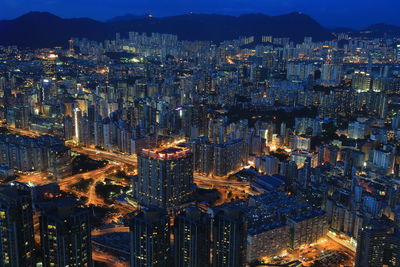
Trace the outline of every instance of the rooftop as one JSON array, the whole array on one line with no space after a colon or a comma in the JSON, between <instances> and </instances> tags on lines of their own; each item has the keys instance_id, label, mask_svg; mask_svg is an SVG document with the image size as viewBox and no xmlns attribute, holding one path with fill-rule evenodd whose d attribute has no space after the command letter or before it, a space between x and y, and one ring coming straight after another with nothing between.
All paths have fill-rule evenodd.
<instances>
[{"instance_id":1,"label":"rooftop","mask_svg":"<svg viewBox=\"0 0 400 267\"><path fill-rule=\"evenodd\" d=\"M184 149L172 147L170 147L162 150L158 150L142 149L142 151L141 156L154 159L161 160L173 160L177 159L186 158L190 152L189 151L188 149Z\"/></svg>"}]
</instances>

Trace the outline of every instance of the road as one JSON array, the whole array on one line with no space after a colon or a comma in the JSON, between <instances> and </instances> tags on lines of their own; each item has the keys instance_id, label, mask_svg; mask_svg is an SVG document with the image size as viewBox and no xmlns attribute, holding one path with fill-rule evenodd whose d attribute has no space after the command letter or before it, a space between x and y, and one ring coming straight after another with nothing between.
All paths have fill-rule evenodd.
<instances>
[{"instance_id":1,"label":"road","mask_svg":"<svg viewBox=\"0 0 400 267\"><path fill-rule=\"evenodd\" d=\"M355 253L356 253L356 247L353 246L349 241L349 239L344 239L339 236L336 236L331 232L329 230L327 236L336 242L347 248Z\"/></svg>"},{"instance_id":2,"label":"road","mask_svg":"<svg viewBox=\"0 0 400 267\"><path fill-rule=\"evenodd\" d=\"M250 189L250 182L244 182L232 180L228 180L228 177L211 177L205 176L198 174L194 174L194 183L198 186L203 188L216 189L220 192L220 198L213 205L219 205L237 199L246 199L250 196L257 194L257 193Z\"/></svg>"},{"instance_id":3,"label":"road","mask_svg":"<svg viewBox=\"0 0 400 267\"><path fill-rule=\"evenodd\" d=\"M79 197L84 196L88 197L88 204L100 205L100 206L104 205L104 201L97 197L95 193L95 183L103 179L107 171L111 168L117 169L112 166L124 164L134 170L133 173L137 172L137 155L128 155L120 153L101 150L90 147L78 147L72 144L68 144L73 152L84 154L95 160L106 160L110 162L109 165L104 168L95 171L69 177L64 179L59 182L61 189L67 191L71 191L70 186L82 179L92 178L96 181L89 187L88 193L83 193L73 189L73 193ZM218 189L221 193L221 197L216 204L221 204L237 198L245 198L249 195L254 195L255 193L250 187L249 182L244 182L229 180L225 177L210 177L194 174L194 182L201 187ZM24 182L30 181L35 184L39 185L52 182L54 181L46 179L46 174L29 174L20 178L19 181ZM8 127L8 130L13 133L28 136L33 138L42 134L40 133ZM181 140L177 140L163 146L164 148L174 146L184 141L183 139Z\"/></svg>"},{"instance_id":4,"label":"road","mask_svg":"<svg viewBox=\"0 0 400 267\"><path fill-rule=\"evenodd\" d=\"M21 135L33 138L35 138L42 135L48 135L50 134L36 132L29 130L25 130L17 128L11 127L12 126L7 126L6 128L10 133L15 134Z\"/></svg>"},{"instance_id":5,"label":"road","mask_svg":"<svg viewBox=\"0 0 400 267\"><path fill-rule=\"evenodd\" d=\"M71 147L71 150L75 152L87 155L92 158L98 160L104 160L113 161L126 164L132 166L137 166L137 157L132 155L125 155L120 153L112 152L101 150L91 148L83 147Z\"/></svg>"},{"instance_id":6,"label":"road","mask_svg":"<svg viewBox=\"0 0 400 267\"><path fill-rule=\"evenodd\" d=\"M208 182L217 184L222 185L232 186L249 185L249 182L236 181L232 180L228 180L228 178L227 177L221 178L204 176L199 174L194 174L194 179L200 182Z\"/></svg>"},{"instance_id":7,"label":"road","mask_svg":"<svg viewBox=\"0 0 400 267\"><path fill-rule=\"evenodd\" d=\"M107 264L107 266L112 267L129 267L129 263L128 262L124 262L120 260L116 257L112 255L109 253L102 251L98 251L94 249L93 248L92 255L93 260L101 262Z\"/></svg>"},{"instance_id":8,"label":"road","mask_svg":"<svg viewBox=\"0 0 400 267\"><path fill-rule=\"evenodd\" d=\"M99 249L104 247L97 243L92 241L93 247L93 254L92 256L94 260L99 261L105 263L109 266L112 267L116 266L117 267L125 267L129 266L129 263L122 260L108 252L104 251L104 249ZM129 231L129 227L121 226L115 226L117 227L113 227L101 229L93 229L91 235L94 236L116 233L121 233L123 232L128 233Z\"/></svg>"},{"instance_id":9,"label":"road","mask_svg":"<svg viewBox=\"0 0 400 267\"><path fill-rule=\"evenodd\" d=\"M85 154L93 158L93 159L108 160L119 162L129 165L137 166L137 157L133 156L125 155L121 153L112 152L86 147L79 147L66 143L66 145L70 147L72 151L79 153ZM45 135L47 133L42 133L26 130L16 128L8 126L7 128L10 133L15 134L21 135L33 138L35 138L41 135Z\"/></svg>"},{"instance_id":10,"label":"road","mask_svg":"<svg viewBox=\"0 0 400 267\"><path fill-rule=\"evenodd\" d=\"M92 236L108 234L115 233L129 232L129 227L123 226L114 226L116 227L111 227L102 229L98 228L92 230Z\"/></svg>"},{"instance_id":11,"label":"road","mask_svg":"<svg viewBox=\"0 0 400 267\"><path fill-rule=\"evenodd\" d=\"M137 160L136 156L129 156L118 153L104 151L91 148L70 146L72 151L86 155L96 160L106 160L110 162L104 167L91 171L70 176L63 179L57 180L48 179L47 173L25 173L20 175L17 180L20 182L31 183L37 185L43 185L55 182L59 185L61 190L76 195L78 198L84 196L88 198L86 204L88 205L92 204L96 206L107 206L103 199L96 194L96 183L103 181L111 175L119 170L124 170L125 164L136 169L137 164ZM104 263L111 267L128 267L130 262L124 261L113 255L94 246L92 254L93 260ZM118 211L107 219L107 223L117 220L118 217L123 216L135 210L136 208L122 202L117 202L111 206ZM129 227L114 227L116 228L98 229L92 231L92 235L97 235L109 233L124 232L129 232ZM41 133L8 127L10 133L22 135L35 138L43 134ZM82 180L93 179L93 181L89 186L87 192L82 192L73 188L72 186ZM121 186L127 186L126 182L122 181L117 181ZM34 227L38 228L38 222L36 222Z\"/></svg>"},{"instance_id":12,"label":"road","mask_svg":"<svg viewBox=\"0 0 400 267\"><path fill-rule=\"evenodd\" d=\"M88 205L92 204L96 206L108 206L101 197L97 196L95 189L96 187L96 183L103 181L116 171L120 170L121 166L118 164L110 163L104 167L91 171L70 176L60 180L56 181L57 180L47 179L47 178L45 173L38 173L28 174L22 175L18 177L17 181L25 183L31 183L37 185L43 185L55 182L59 185L61 190L76 195L78 198L84 196L88 198L86 204ZM81 181L82 179L85 180L89 179L93 179L93 182L89 186L87 192L83 192L75 189L71 186ZM122 211L123 215L132 211L133 211L133 206L130 210L126 205L121 204L119 205L115 204L114 207ZM122 182L118 183L123 186L127 186L126 182Z\"/></svg>"},{"instance_id":13,"label":"road","mask_svg":"<svg viewBox=\"0 0 400 267\"><path fill-rule=\"evenodd\" d=\"M31 173L20 175L17 180L17 181L26 183L30 182L36 185L44 185L49 183L56 182L62 187L70 186L77 182L81 179L95 178L101 175L107 175L109 174L120 166L113 164L109 164L104 167L91 171L77 174L70 176L64 178L59 180L47 179L46 173L35 173L29 174Z\"/></svg>"}]
</instances>

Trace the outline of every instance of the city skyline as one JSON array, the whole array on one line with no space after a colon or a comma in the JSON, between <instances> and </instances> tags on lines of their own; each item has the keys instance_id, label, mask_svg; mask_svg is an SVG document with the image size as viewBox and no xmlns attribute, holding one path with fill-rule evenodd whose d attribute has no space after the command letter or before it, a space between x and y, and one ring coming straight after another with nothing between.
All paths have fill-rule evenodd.
<instances>
[{"instance_id":1,"label":"city skyline","mask_svg":"<svg viewBox=\"0 0 400 267\"><path fill-rule=\"evenodd\" d=\"M324 14L320 7L330 5L329 14L346 21L345 7L354 13L352 21L362 22L372 4L367 0L354 11L356 3L304 0L300 12L276 16L253 14L237 16L194 14L160 18L155 13L131 20L125 18L104 22L87 19L64 19L47 12L30 12L14 20L0 21L0 267L57 267L68 266L91 267L256 267L264 266L400 267L400 26L375 25L367 30L327 29L307 15ZM124 7L126 12L132 4L124 0L83 1L71 0L61 9L61 0L34 0L22 8L21 0L0 3L21 12L33 5L64 16L86 14L95 16L112 15ZM257 11L264 12L259 0L246 4L241 0L230 3L206 0L203 6L191 1L186 7L206 12L210 9L236 15L235 6L240 7L240 13L250 12L259 5ZM162 2L157 0L148 5L161 14L184 11L183 1ZM269 1L271 13L301 7L294 1ZM388 1L376 6L371 23L387 10ZM148 6L139 1L137 10Z\"/></svg>"}]
</instances>

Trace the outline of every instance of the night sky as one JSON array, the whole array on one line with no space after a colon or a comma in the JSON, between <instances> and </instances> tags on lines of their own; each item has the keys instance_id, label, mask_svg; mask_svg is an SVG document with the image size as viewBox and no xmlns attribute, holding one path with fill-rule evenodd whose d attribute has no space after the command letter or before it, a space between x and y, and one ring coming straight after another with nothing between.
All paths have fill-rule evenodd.
<instances>
[{"instance_id":1,"label":"night sky","mask_svg":"<svg viewBox=\"0 0 400 267\"><path fill-rule=\"evenodd\" d=\"M157 16L164 16L182 14L191 12L198 13L211 13L237 15L247 13L264 13L270 15L277 15L297 11L303 12L311 16L323 25L328 27L345 26L356 28L361 28L374 23L384 23L400 25L399 13L400 5L400 0L195 0L81 0L0 0L0 19L11 19L30 11L47 11L62 17L88 17L100 20L106 20L112 17L128 13L140 15L151 13Z\"/></svg>"}]
</instances>

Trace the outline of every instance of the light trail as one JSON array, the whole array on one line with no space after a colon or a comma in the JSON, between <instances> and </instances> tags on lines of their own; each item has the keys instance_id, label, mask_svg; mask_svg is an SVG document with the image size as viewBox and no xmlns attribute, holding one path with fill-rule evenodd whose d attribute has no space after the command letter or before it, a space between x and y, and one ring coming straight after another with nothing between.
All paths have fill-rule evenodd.
<instances>
[{"instance_id":1,"label":"light trail","mask_svg":"<svg viewBox=\"0 0 400 267\"><path fill-rule=\"evenodd\" d=\"M112 267L129 267L129 263L128 262L124 262L120 260L116 257L110 254L105 252L97 251L93 249L92 253L92 257L94 261L98 261L107 264L107 266Z\"/></svg>"},{"instance_id":2,"label":"light trail","mask_svg":"<svg viewBox=\"0 0 400 267\"><path fill-rule=\"evenodd\" d=\"M115 227L111 227L102 229L98 228L97 228L93 230L92 231L91 235L94 236L107 234L118 233L128 233L129 231L129 227L123 226L117 226Z\"/></svg>"}]
</instances>

